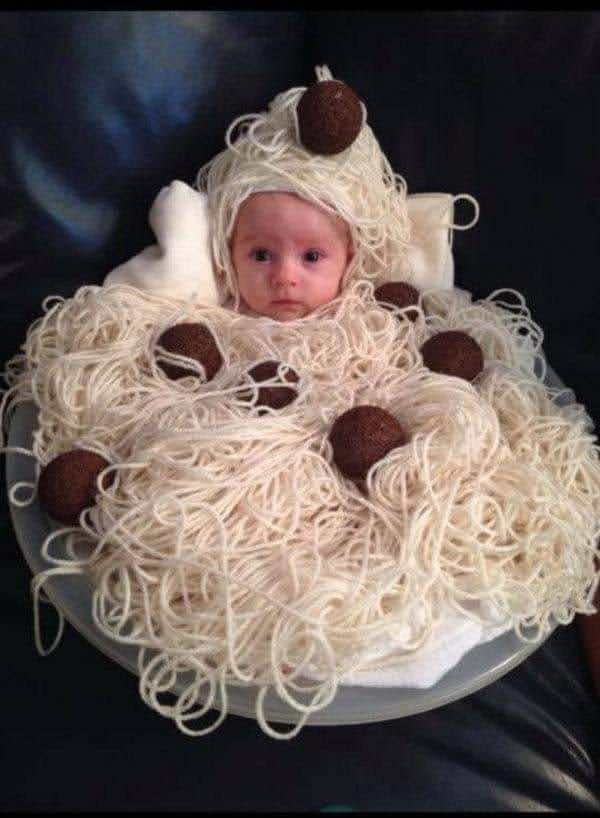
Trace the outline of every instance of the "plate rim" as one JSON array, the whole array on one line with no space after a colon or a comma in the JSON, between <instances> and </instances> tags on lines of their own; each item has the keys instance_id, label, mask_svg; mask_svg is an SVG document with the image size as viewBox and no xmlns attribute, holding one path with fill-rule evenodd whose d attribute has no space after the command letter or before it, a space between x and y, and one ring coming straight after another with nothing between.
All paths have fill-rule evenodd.
<instances>
[{"instance_id":1,"label":"plate rim","mask_svg":"<svg viewBox=\"0 0 600 818\"><path fill-rule=\"evenodd\" d=\"M330 705L311 714L306 721L306 726L341 726L383 722L427 712L467 697L498 680L522 663L552 635L558 626L558 622L553 622L550 629L535 641L522 642L518 648L492 668L484 671L473 679L466 679L435 700L431 701L431 693L446 676L459 668L467 656L484 645L476 645L470 650L432 686L425 688L402 686L350 685L340 684L334 700L338 697L343 689L395 690L400 693L411 690L417 697L409 702L392 701L377 713L366 713L342 719L328 712ZM44 593L55 608L74 629L100 652L137 678L139 684L139 676L136 660L128 660L119 653L119 647L128 648L137 655L139 647L114 641L100 631L92 620L91 627L77 620L76 616L58 600L55 586L65 577L55 576L48 579L44 586ZM25 538L18 516L22 513L31 513L31 507L19 507L10 502L9 494L14 468L15 458L23 455L7 451L5 466L7 498L12 526L21 552L33 576L38 573L38 567L24 543ZM36 410L35 402L30 401L17 404L9 417L7 446L23 445L23 440L16 440L16 418L27 410L31 412ZM287 725L296 724L299 719L271 704L270 710L265 710L266 721ZM227 713L252 720L256 719L255 707L250 709L231 701L228 696ZM551 367L547 363L547 380L553 380L561 389L568 389ZM484 644L492 644L504 638L517 637L512 628ZM250 689L257 693L259 689L257 685L235 685L227 684L228 691L236 687ZM46 524L52 527L50 519L40 509ZM90 588L89 593L91 598L92 585L89 579L81 578ZM32 434L34 426L30 423L27 428L27 433ZM211 710L223 712L216 702Z\"/></svg>"}]
</instances>

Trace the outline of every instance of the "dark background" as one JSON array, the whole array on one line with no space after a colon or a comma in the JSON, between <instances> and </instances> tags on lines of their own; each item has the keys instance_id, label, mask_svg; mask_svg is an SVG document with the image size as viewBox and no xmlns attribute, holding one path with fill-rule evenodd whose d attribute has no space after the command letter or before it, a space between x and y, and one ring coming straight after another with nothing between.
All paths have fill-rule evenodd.
<instances>
[{"instance_id":1,"label":"dark background","mask_svg":"<svg viewBox=\"0 0 600 818\"><path fill-rule=\"evenodd\" d=\"M1 13L0 130L0 360L15 355L46 294L70 295L82 284L99 283L108 271L153 241L146 213L159 188L178 177L191 184L199 167L222 148L225 129L238 114L262 110L277 92L314 81L314 64L328 64L335 76L351 84L367 104L368 119L396 171L406 176L410 192L469 192L481 202L481 220L471 232L455 234L456 284L481 297L502 286L520 289L543 329L548 360L597 422L600 416L598 307L600 303L600 14L596 12L461 12L68 11ZM102 656L69 627L58 652L43 660L34 653L28 572L10 525L3 483L0 516L2 586L0 612L3 673L0 809L315 810L342 803L357 810L598 809L598 709L576 624L561 628L521 666L479 693L435 711L382 724L339 728L307 728L292 742L270 741L253 722L232 715L213 736L190 740L140 702L134 677Z\"/></svg>"}]
</instances>

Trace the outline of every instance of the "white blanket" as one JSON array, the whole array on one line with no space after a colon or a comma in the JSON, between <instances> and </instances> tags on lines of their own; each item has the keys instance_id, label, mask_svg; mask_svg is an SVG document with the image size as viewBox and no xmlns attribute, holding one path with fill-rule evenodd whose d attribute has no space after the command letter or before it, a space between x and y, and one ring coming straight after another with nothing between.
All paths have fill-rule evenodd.
<instances>
[{"instance_id":1,"label":"white blanket","mask_svg":"<svg viewBox=\"0 0 600 818\"><path fill-rule=\"evenodd\" d=\"M104 285L120 283L129 285L161 295L196 300L201 303L219 304L217 287L211 261L208 240L208 221L206 196L199 193L182 181L175 180L168 186L162 188L152 205L149 214L149 221L158 242L146 248L140 253L111 271L104 280Z\"/></svg>"},{"instance_id":2,"label":"white blanket","mask_svg":"<svg viewBox=\"0 0 600 818\"><path fill-rule=\"evenodd\" d=\"M371 647L369 651L361 656L361 665L368 663L370 670L347 673L341 680L341 684L354 686L397 687L412 687L422 689L431 688L475 646L488 642L510 629L510 624L505 624L483 626L448 608L444 610L438 626L434 630L425 648L416 655L408 660L399 661L390 667L378 668L378 663L385 659L387 664L409 636L408 628L393 637L387 637Z\"/></svg>"}]
</instances>

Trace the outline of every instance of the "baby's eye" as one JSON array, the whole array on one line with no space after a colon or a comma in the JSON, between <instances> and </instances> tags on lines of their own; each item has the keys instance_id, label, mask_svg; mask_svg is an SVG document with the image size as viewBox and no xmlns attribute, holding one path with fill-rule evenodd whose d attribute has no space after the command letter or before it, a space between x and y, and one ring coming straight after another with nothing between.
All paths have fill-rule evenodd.
<instances>
[{"instance_id":1,"label":"baby's eye","mask_svg":"<svg viewBox=\"0 0 600 818\"><path fill-rule=\"evenodd\" d=\"M271 255L268 249L264 248L256 248L251 254L253 258L257 261L262 262L268 261L270 259Z\"/></svg>"},{"instance_id":2,"label":"baby's eye","mask_svg":"<svg viewBox=\"0 0 600 818\"><path fill-rule=\"evenodd\" d=\"M321 252L317 250L312 249L305 252L304 257L305 261L313 263L318 261L322 256Z\"/></svg>"}]
</instances>

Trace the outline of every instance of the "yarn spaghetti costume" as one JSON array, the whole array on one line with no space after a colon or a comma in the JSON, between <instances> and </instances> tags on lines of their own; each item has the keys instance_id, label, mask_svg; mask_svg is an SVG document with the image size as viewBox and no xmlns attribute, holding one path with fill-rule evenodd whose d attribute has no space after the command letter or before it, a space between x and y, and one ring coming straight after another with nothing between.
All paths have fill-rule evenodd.
<instances>
[{"instance_id":1,"label":"yarn spaghetti costume","mask_svg":"<svg viewBox=\"0 0 600 818\"><path fill-rule=\"evenodd\" d=\"M23 353L8 364L4 409L32 399L41 410L32 452L40 468L40 485L60 455L93 452L107 464L92 472L93 503L82 508L76 522L50 536L41 548L55 567L33 579L36 594L52 573L83 573L94 579L94 621L112 639L139 645L140 693L147 703L192 736L212 731L226 715L228 685L257 686L256 719L273 738L294 736L314 711L328 706L342 680L354 671L412 661L429 643L446 607L486 626L513 627L523 640L533 640L579 613L591 613L599 575L594 563L600 519L600 463L588 416L578 403L563 409L543 383L542 334L521 297L511 290L474 303L468 293L450 288L448 254L427 255L427 240L417 241L404 180L393 173L367 123L362 101L335 152L321 154L307 147L320 123L345 122L344 114L300 117L305 93L326 89L324 107L336 104L336 83L326 69L318 69L314 89L291 89L273 99L269 111L233 122L226 136L227 148L198 172L197 192L169 186L159 196L185 195L208 218L184 246L168 247L172 231L157 221L159 244L109 274L103 287L81 287L71 299L56 301L29 330ZM258 191L290 191L341 216L349 226L355 252L338 297L304 318L284 323L242 313L228 242L242 201ZM341 417L360 407L376 408L399 424L405 435L382 455L368 455L379 428L365 415L345 432L345 445L372 460L359 481L340 463L332 431ZM426 357L426 345L446 331L465 333L482 352L483 370L467 378ZM297 726L284 734L267 723L262 704L271 688L299 713ZM419 302L402 306L377 297L378 287L393 280L415 285ZM166 345L167 332L181 324L201 325L203 341ZM374 645L391 637L400 640L393 656L368 659ZM293 393L282 406L263 400L265 389ZM214 705L221 711L209 726L191 726ZM208 347L219 364L211 376L206 365ZM164 704L161 693L178 688L175 704ZM265 379L251 374L273 361Z\"/></svg>"}]
</instances>

